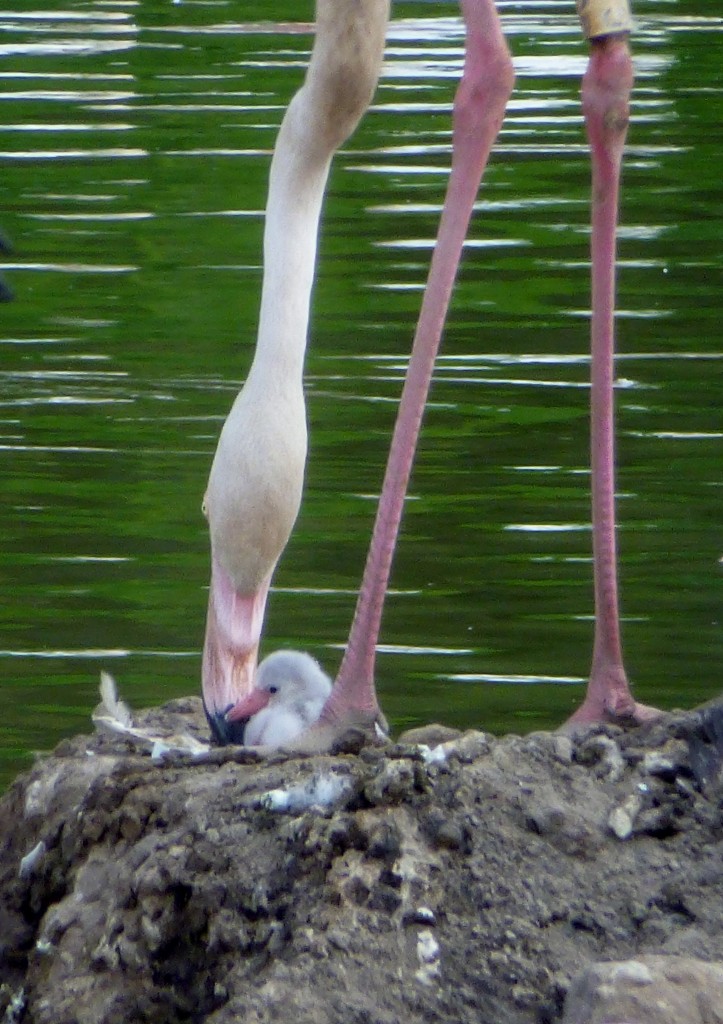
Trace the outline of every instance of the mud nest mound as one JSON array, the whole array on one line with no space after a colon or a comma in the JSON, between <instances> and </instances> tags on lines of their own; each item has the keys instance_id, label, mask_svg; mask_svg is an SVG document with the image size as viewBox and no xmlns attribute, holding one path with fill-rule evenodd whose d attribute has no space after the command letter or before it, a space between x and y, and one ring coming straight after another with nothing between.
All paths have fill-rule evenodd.
<instances>
[{"instance_id":1,"label":"mud nest mound","mask_svg":"<svg viewBox=\"0 0 723 1024\"><path fill-rule=\"evenodd\" d=\"M723 960L723 779L723 702L632 731L598 726L575 738L549 733L494 738L481 732L428 734L429 744L407 742L331 755L260 760L242 747L154 759L123 738L95 734L66 741L15 782L0 804L0 1020L30 1024L174 1024L178 1022L332 1024L385 1024L426 1022L540 1024L560 1021L571 978L590 962L660 954L709 961ZM200 701L188 699L140 715L140 724L162 731L205 734Z\"/></svg>"}]
</instances>

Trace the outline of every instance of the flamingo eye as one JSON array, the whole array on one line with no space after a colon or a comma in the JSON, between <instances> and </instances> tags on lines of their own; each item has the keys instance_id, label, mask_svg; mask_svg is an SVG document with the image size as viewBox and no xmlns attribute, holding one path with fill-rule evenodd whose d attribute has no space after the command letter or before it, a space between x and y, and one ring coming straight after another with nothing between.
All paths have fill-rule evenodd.
<instances>
[{"instance_id":1,"label":"flamingo eye","mask_svg":"<svg viewBox=\"0 0 723 1024\"><path fill-rule=\"evenodd\" d=\"M276 686L273 686L269 687L269 692L270 694L274 694L278 692L278 687Z\"/></svg>"}]
</instances>

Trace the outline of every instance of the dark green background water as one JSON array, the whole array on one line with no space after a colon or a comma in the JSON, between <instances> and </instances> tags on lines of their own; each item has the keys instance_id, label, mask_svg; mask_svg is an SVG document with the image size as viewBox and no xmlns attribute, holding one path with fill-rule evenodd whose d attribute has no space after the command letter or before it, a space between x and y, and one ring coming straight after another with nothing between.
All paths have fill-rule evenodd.
<instances>
[{"instance_id":1,"label":"dark green background water","mask_svg":"<svg viewBox=\"0 0 723 1024\"><path fill-rule=\"evenodd\" d=\"M310 2L58 2L0 13L1 224L16 246L4 269L17 301L0 309L0 693L0 784L63 736L87 729L102 666L116 674L124 697L135 707L198 691L209 549L199 506L217 434L252 354L261 274L260 248L268 162L283 108L300 82L310 47ZM433 719L515 732L555 725L579 702L589 662L592 603L587 468L588 169L577 95L586 53L569 3L499 3L519 75L509 114L482 192L437 372L385 617L377 676L384 706L395 727ZM624 636L628 667L639 697L662 706L693 705L720 690L721 353L720 330L723 21L714 4L636 0L636 81L620 244L619 503ZM450 105L462 58L462 27L455 4L396 2L385 70L374 108L334 166L323 231L307 368L311 453L304 506L270 600L264 649L293 644L308 649L335 671L349 625L449 163Z\"/></svg>"}]
</instances>

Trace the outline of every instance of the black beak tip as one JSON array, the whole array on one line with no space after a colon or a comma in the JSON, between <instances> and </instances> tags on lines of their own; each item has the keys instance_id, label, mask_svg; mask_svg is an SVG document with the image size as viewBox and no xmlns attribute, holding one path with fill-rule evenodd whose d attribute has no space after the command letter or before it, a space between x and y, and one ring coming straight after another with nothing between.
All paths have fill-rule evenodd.
<instances>
[{"instance_id":1,"label":"black beak tip","mask_svg":"<svg viewBox=\"0 0 723 1024\"><path fill-rule=\"evenodd\" d=\"M210 728L212 744L220 746L233 745L243 745L245 729L248 719L231 722L227 720L225 712L218 712L210 713L204 704L207 719Z\"/></svg>"}]
</instances>

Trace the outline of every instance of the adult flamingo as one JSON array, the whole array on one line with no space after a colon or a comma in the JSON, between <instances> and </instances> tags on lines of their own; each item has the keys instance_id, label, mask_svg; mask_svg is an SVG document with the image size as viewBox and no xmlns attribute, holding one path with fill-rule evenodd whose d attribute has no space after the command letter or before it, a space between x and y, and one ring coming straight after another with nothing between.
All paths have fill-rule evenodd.
<instances>
[{"instance_id":1,"label":"adult flamingo","mask_svg":"<svg viewBox=\"0 0 723 1024\"><path fill-rule=\"evenodd\" d=\"M243 698L251 685L270 577L293 524L299 504L306 441L301 378L319 216L330 158L365 111L378 78L388 9L386 0L357 4L349 0L318 0L316 40L305 84L292 101L281 128L272 166L265 238L265 269L259 337L252 371L223 429L205 501L211 529L213 567L204 663L204 701L215 735L223 742L240 739L230 706ZM461 0L467 33L464 71L455 101L452 168L353 624L340 670L315 732L319 744L350 723L374 724L381 716L374 683L376 640L416 444L446 314L475 197L513 85L512 63L493 0ZM626 0L577 0L585 35L591 40L590 63L583 82L583 103L593 165L591 434L593 539L595 588L595 633L591 674L585 701L571 719L572 724L607 719L643 721L658 713L633 699L622 660L617 595L614 500L613 387L615 244L620 169L633 72L627 40L631 22ZM264 422L272 409L277 422Z\"/></svg>"},{"instance_id":2,"label":"adult flamingo","mask_svg":"<svg viewBox=\"0 0 723 1024\"><path fill-rule=\"evenodd\" d=\"M299 511L306 454L306 426L303 387L303 368L320 212L331 159L339 146L350 135L372 99L382 61L390 0L318 0L315 44L304 84L291 101L280 128L271 167L264 236L264 273L258 334L254 359L247 379L223 427L214 459L204 502L211 535L212 571L203 659L203 699L213 734L219 742L243 742L243 724L226 718L226 712L244 698L252 688L270 579Z\"/></svg>"}]
</instances>

